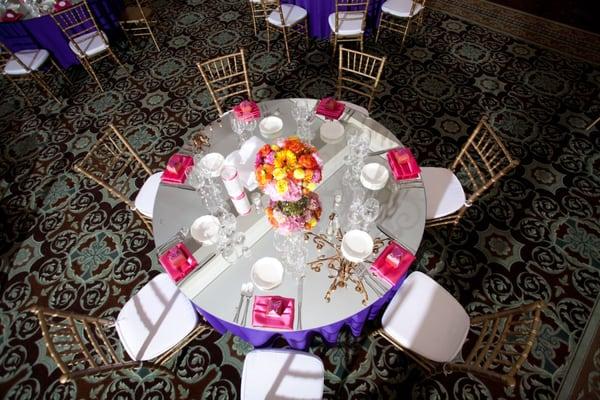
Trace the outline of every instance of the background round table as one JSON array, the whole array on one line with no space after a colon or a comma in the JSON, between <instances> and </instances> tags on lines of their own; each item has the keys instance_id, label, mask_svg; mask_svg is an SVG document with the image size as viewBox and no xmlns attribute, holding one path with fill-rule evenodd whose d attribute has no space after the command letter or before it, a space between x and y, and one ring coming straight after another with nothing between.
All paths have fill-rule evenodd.
<instances>
[{"instance_id":1,"label":"background round table","mask_svg":"<svg viewBox=\"0 0 600 400\"><path fill-rule=\"evenodd\" d=\"M0 22L0 41L14 52L26 49L34 49L38 48L48 50L60 66L65 69L73 65L80 64L77 56L71 51L66 37L50 15L43 15L38 17L28 18L13 22ZM93 15L100 28L110 37L120 31L119 17L124 6L122 0L88 0L88 4Z\"/></svg>"},{"instance_id":2,"label":"background round table","mask_svg":"<svg viewBox=\"0 0 600 400\"><path fill-rule=\"evenodd\" d=\"M332 33L328 23L328 19L329 15L335 12L335 0L284 0L283 3L294 4L302 7L307 10L308 17L309 33L312 37L324 39L328 39ZM367 33L375 30L378 22L381 10L381 6L385 0L370 0L369 2L366 26Z\"/></svg>"},{"instance_id":3,"label":"background round table","mask_svg":"<svg viewBox=\"0 0 600 400\"><path fill-rule=\"evenodd\" d=\"M362 295L354 290L354 285L336 290L328 303L323 298L331 282L326 265L318 273L307 267L304 288L301 331L256 328L251 326L251 305L246 327L233 322L242 283L250 281L250 268L257 259L267 256L279 257L273 246L273 230L269 227L263 210L238 218L238 230L244 231L251 250L250 258L241 258L230 266L219 254L204 265L206 258L215 253L215 246L200 246L190 237L185 242L201 265L177 284L181 290L197 307L199 311L214 328L223 333L229 331L256 346L263 346L275 336L280 335L294 348L306 349L312 336L320 333L328 343L335 343L340 329L348 325L354 335L359 336L365 322L374 318L399 287L402 279L382 296L376 294L365 285L369 298L366 305L362 303ZM376 222L385 226L386 233L414 254L419 247L425 224L425 196L423 188L392 190L391 179L383 190L374 193L382 205L382 211ZM154 237L157 247L167 242L183 227L188 228L196 218L209 213L196 192L185 188L160 183L153 214ZM343 156L346 151L345 139L335 144L325 144L319 137L319 128L324 121L317 117L311 128L318 134L313 142L325 164L322 182L317 189L323 209L321 220L312 232L323 233L328 226L328 217L332 210L334 194L341 190L344 197L340 221L342 229L346 226L345 217L350 188L343 186ZM371 150L378 150L399 144L394 136L383 126L366 116L348 108L340 120L347 127L351 125L372 131ZM226 155L238 148L236 135L230 130L230 112L204 130L210 134L210 151ZM283 119L284 126L281 137L295 134L296 124L291 115L292 99L265 101L260 104L262 116L275 113ZM297 282L286 273L280 286L267 292L255 288L254 295L277 295L295 299L297 292ZM319 253L310 241L307 261L315 260L319 254L326 254L327 247ZM369 232L372 237L386 238L373 223ZM366 160L388 166L384 156L377 155ZM257 130L254 134L267 143L275 142L261 137ZM314 105L316 100L305 100ZM256 226L263 227L261 232Z\"/></svg>"}]
</instances>

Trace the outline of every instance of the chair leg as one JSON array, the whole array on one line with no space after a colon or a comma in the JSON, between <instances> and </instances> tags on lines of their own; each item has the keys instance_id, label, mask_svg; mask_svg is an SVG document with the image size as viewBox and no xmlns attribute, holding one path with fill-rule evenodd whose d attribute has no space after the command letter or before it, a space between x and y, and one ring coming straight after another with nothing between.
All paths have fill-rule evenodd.
<instances>
[{"instance_id":1,"label":"chair leg","mask_svg":"<svg viewBox=\"0 0 600 400\"><path fill-rule=\"evenodd\" d=\"M158 44L157 40L150 26L146 20L146 25L150 36L158 52L160 52L160 48Z\"/></svg>"},{"instance_id":2,"label":"chair leg","mask_svg":"<svg viewBox=\"0 0 600 400\"><path fill-rule=\"evenodd\" d=\"M254 31L255 36L259 35L258 34L256 20L256 14L254 5L253 5L251 1L250 4L252 19Z\"/></svg>"},{"instance_id":3,"label":"chair leg","mask_svg":"<svg viewBox=\"0 0 600 400\"><path fill-rule=\"evenodd\" d=\"M81 58L80 60L82 64L88 73L96 82L102 92L104 92L104 90L93 68L89 62L85 59Z\"/></svg>"},{"instance_id":4,"label":"chair leg","mask_svg":"<svg viewBox=\"0 0 600 400\"><path fill-rule=\"evenodd\" d=\"M333 50L332 55L334 58L337 50L337 36L334 34L332 34L333 46Z\"/></svg>"},{"instance_id":5,"label":"chair leg","mask_svg":"<svg viewBox=\"0 0 600 400\"><path fill-rule=\"evenodd\" d=\"M68 83L70 85L72 85L72 82L67 76L62 69L58 66L54 60L54 59L51 58L51 63L54 68L59 72Z\"/></svg>"},{"instance_id":6,"label":"chair leg","mask_svg":"<svg viewBox=\"0 0 600 400\"><path fill-rule=\"evenodd\" d=\"M305 40L307 51L309 46L308 28L307 19L304 20L304 26Z\"/></svg>"},{"instance_id":7,"label":"chair leg","mask_svg":"<svg viewBox=\"0 0 600 400\"><path fill-rule=\"evenodd\" d=\"M270 28L271 27L267 26L267 52L270 52Z\"/></svg>"},{"instance_id":8,"label":"chair leg","mask_svg":"<svg viewBox=\"0 0 600 400\"><path fill-rule=\"evenodd\" d=\"M360 45L360 50L361 52L365 51L363 49L363 37L361 36L359 41Z\"/></svg>"},{"instance_id":9,"label":"chair leg","mask_svg":"<svg viewBox=\"0 0 600 400\"><path fill-rule=\"evenodd\" d=\"M379 22L376 34L375 42L377 43L380 34L381 26L382 22L384 13L382 11L380 14Z\"/></svg>"},{"instance_id":10,"label":"chair leg","mask_svg":"<svg viewBox=\"0 0 600 400\"><path fill-rule=\"evenodd\" d=\"M292 62L291 61L289 49L288 43L287 32L286 28L283 28L284 43L285 45L286 52L288 63Z\"/></svg>"},{"instance_id":11,"label":"chair leg","mask_svg":"<svg viewBox=\"0 0 600 400\"><path fill-rule=\"evenodd\" d=\"M120 60L114 53L113 51L109 49L111 56L120 67L124 69L126 73L130 78L132 77L128 70Z\"/></svg>"},{"instance_id":12,"label":"chair leg","mask_svg":"<svg viewBox=\"0 0 600 400\"><path fill-rule=\"evenodd\" d=\"M25 93L20 87L14 80L7 76L8 79L17 90L23 98L27 104L27 105L32 106L32 104L31 102Z\"/></svg>"},{"instance_id":13,"label":"chair leg","mask_svg":"<svg viewBox=\"0 0 600 400\"><path fill-rule=\"evenodd\" d=\"M32 75L33 80L35 80L36 84L51 97L60 105L63 105L62 101L58 99L50 89L46 83L39 76L38 77L36 72L33 72Z\"/></svg>"}]
</instances>

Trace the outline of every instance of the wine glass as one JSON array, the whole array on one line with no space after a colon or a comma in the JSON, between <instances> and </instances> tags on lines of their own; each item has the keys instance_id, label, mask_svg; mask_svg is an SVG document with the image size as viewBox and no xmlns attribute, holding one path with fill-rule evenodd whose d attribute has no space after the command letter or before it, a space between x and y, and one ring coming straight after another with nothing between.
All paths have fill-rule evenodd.
<instances>
[{"instance_id":1,"label":"wine glass","mask_svg":"<svg viewBox=\"0 0 600 400\"><path fill-rule=\"evenodd\" d=\"M232 130L238 137L238 141L239 145L241 145L243 140L242 136L246 128L244 122L236 117L232 113L230 117L230 122Z\"/></svg>"},{"instance_id":2,"label":"wine glass","mask_svg":"<svg viewBox=\"0 0 600 400\"><path fill-rule=\"evenodd\" d=\"M362 216L364 221L363 230L367 231L370 225L376 220L379 215L380 211L380 204L378 200L374 198L369 198L364 202L363 207L363 214Z\"/></svg>"}]
</instances>

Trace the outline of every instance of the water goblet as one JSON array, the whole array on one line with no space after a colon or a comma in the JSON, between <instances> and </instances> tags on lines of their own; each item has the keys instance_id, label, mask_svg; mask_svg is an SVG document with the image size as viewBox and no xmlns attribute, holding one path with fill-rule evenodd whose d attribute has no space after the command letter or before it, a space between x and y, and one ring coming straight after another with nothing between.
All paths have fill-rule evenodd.
<instances>
[{"instance_id":1,"label":"water goblet","mask_svg":"<svg viewBox=\"0 0 600 400\"><path fill-rule=\"evenodd\" d=\"M380 202L376 199L371 197L366 200L363 205L363 214L362 216L364 221L363 230L367 231L371 224L376 220L379 215L380 211Z\"/></svg>"}]
</instances>

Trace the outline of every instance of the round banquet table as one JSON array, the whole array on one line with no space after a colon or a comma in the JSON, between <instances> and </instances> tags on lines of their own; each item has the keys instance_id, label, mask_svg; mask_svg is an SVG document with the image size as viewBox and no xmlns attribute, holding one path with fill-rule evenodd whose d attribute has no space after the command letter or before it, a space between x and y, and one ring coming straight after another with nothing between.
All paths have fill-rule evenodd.
<instances>
[{"instance_id":1,"label":"round banquet table","mask_svg":"<svg viewBox=\"0 0 600 400\"><path fill-rule=\"evenodd\" d=\"M200 265L178 283L180 290L194 303L198 310L213 327L222 333L231 332L256 346L262 346L279 334L294 348L305 349L314 335L319 334L329 343L335 343L340 329L347 325L355 336L360 335L365 322L374 318L402 283L403 277L381 297L365 285L368 295L367 304L362 303L363 295L355 291L354 284L335 290L329 303L323 298L331 282L327 266L323 266L319 272L307 268L302 299L302 330L283 330L252 327L252 304L248 311L248 322L245 327L233 322L242 284L251 280L250 271L255 261L265 256L280 257L273 247L273 231L266 220L264 211L252 211L248 216L237 216L237 229L245 233L251 256L229 264L219 255L215 255L216 246L201 246L189 237L184 242ZM373 193L380 202L382 211L368 233L375 238L386 238L378 226L389 236L414 254L420 245L424 229L426 207L423 187L392 190L393 181L389 180L385 188ZM189 228L195 219L209 213L197 193L188 187L160 183L153 212L154 237L157 248L171 240L181 228ZM328 217L332 211L334 194L340 192L344 194L339 218L342 229L347 226L345 217L351 190L342 184L344 171L343 157L347 152L345 137L340 143L325 143L320 139L319 130L324 121L317 117L311 126L317 135L313 142L324 162L323 180L314 192L319 194L323 211L319 224L312 231L316 233L324 233L328 225ZM399 145L393 134L380 124L366 116L347 107L340 120L346 128L351 125L371 131L371 151L386 149ZM210 139L210 152L218 152L226 156L238 147L236 135L230 129L231 112L205 129ZM291 115L291 108L294 100L282 99L259 103L262 116L276 113L284 122L280 137L293 135L297 126ZM269 291L254 290L254 295L277 295L290 298L297 298L297 282L286 273L281 285ZM319 253L313 243L308 241L308 262L332 249L325 248ZM384 154L368 157L366 162L377 162L388 167ZM255 136L267 143L275 142L262 136L257 128ZM303 99L313 106L317 100Z\"/></svg>"},{"instance_id":2,"label":"round banquet table","mask_svg":"<svg viewBox=\"0 0 600 400\"><path fill-rule=\"evenodd\" d=\"M335 12L335 0L284 0L285 3L298 5L307 10L308 18L309 32L310 36L317 38L325 39L329 38L331 34L331 30L328 23L328 19L329 15ZM369 0L368 11L366 25L367 32L375 30L381 10L381 6L386 0Z\"/></svg>"},{"instance_id":3,"label":"round banquet table","mask_svg":"<svg viewBox=\"0 0 600 400\"><path fill-rule=\"evenodd\" d=\"M48 50L60 66L65 69L74 65L79 64L79 60L69 47L67 39L50 15L42 15L38 17L33 17L25 15L24 19L14 22L0 22L0 41L14 52L26 49L42 48ZM91 11L100 28L110 37L115 35L120 30L119 19L123 6L123 0L87 0Z\"/></svg>"}]
</instances>

